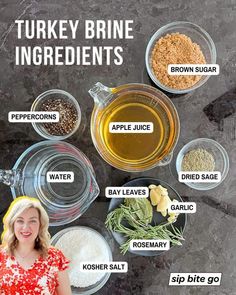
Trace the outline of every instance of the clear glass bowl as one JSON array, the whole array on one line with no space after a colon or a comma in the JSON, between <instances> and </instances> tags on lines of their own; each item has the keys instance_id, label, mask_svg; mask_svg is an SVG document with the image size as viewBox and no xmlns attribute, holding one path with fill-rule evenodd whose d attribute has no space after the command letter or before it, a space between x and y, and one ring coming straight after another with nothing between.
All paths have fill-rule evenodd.
<instances>
[{"instance_id":1,"label":"clear glass bowl","mask_svg":"<svg viewBox=\"0 0 236 295\"><path fill-rule=\"evenodd\" d=\"M102 239L106 245L106 250L108 251L109 259L110 263L113 260L112 255L112 251L110 247L108 242L104 236L96 230L90 227L84 226L72 226L74 227L69 227L60 231L53 236L51 240L51 245L55 246L58 240L66 233L70 231L81 229L85 229L92 232ZM84 295L88 295L93 294L99 290L105 285L109 278L111 273L107 272L106 272L102 278L96 283L90 286L82 288L72 286L72 294L77 295L83 294Z\"/></svg>"},{"instance_id":2,"label":"clear glass bowl","mask_svg":"<svg viewBox=\"0 0 236 295\"><path fill-rule=\"evenodd\" d=\"M109 88L98 82L89 91L95 102L94 108L92 113L90 126L92 139L96 149L103 159L112 166L123 171L134 172L139 172L152 169L157 166L162 166L166 165L171 161L173 151L178 141L180 129L180 123L177 111L173 103L164 93L149 85L137 83L124 84L114 88ZM134 149L143 150L143 142L149 140L141 135L135 134L135 136L126 134L123 139L125 144L130 137L132 139L125 145L128 150L124 153L125 149L124 145L122 152L119 147L119 141L117 137L107 140L107 133L110 119L107 119L110 115L117 112L116 109L121 109L124 114L124 118L127 117L127 121L131 120L127 114L126 106L136 106L150 110L150 114L158 117L158 125L160 124L163 135L158 139L151 139L155 144L155 148L136 157L130 157ZM134 111L131 116L137 122L142 122L146 120L141 110L137 115ZM151 121L156 121L150 118ZM114 150L119 150L118 153ZM114 147L110 148L112 144Z\"/></svg>"},{"instance_id":3,"label":"clear glass bowl","mask_svg":"<svg viewBox=\"0 0 236 295\"><path fill-rule=\"evenodd\" d=\"M31 146L23 152L16 162L12 170L6 170L2 172L8 180L10 178L12 182L5 183L10 185L11 191L14 198L21 196L29 196L37 198L41 201L48 214L50 222L50 226L55 226L64 225L74 221L80 217L89 207L99 194L100 190L95 178L94 170L91 163L84 153L77 148L67 142L47 140L41 141ZM70 183L53 183L47 181L47 173L50 172L63 171L74 172L74 182Z\"/></svg>"},{"instance_id":4,"label":"clear glass bowl","mask_svg":"<svg viewBox=\"0 0 236 295\"><path fill-rule=\"evenodd\" d=\"M77 120L73 130L69 133L64 135L58 135L60 136L50 134L44 127L44 123L32 123L32 125L36 132L41 136L47 139L54 140L63 140L69 137L77 131L80 125L81 121L81 110L79 104L75 98L69 93L63 90L57 89L53 89L45 92L41 94L36 98L31 107L31 111L40 111L41 109L42 104L49 99L56 98L60 98L68 102L74 106L77 112Z\"/></svg>"},{"instance_id":5,"label":"clear glass bowl","mask_svg":"<svg viewBox=\"0 0 236 295\"><path fill-rule=\"evenodd\" d=\"M225 149L217 142L211 139L205 138L200 138L193 140L186 144L179 152L176 159L176 169L178 174L181 170L181 167L183 158L188 152L195 149L200 148L207 150L208 152L212 154L215 160L215 171L220 171L221 173L221 181L216 183L196 183L186 182L185 184L190 187L197 190L207 190L212 189L216 187L226 178L229 168L229 160L228 155Z\"/></svg>"},{"instance_id":6,"label":"clear glass bowl","mask_svg":"<svg viewBox=\"0 0 236 295\"><path fill-rule=\"evenodd\" d=\"M200 80L190 88L183 89L177 90L179 89L170 88L164 85L158 80L153 71L151 63L151 55L154 47L156 43L160 38L165 36L165 35L178 32L187 36L191 38L191 40L199 45L205 57L207 64L216 64L216 49L213 41L208 33L199 26L195 24L189 22L181 21L177 21L166 25L162 27L158 30L155 33L151 38L147 46L146 50L145 59L147 71L150 77L155 84L160 88L168 92L176 94L182 94L190 92L196 89L204 84L208 80L210 76L202 76Z\"/></svg>"}]
</instances>

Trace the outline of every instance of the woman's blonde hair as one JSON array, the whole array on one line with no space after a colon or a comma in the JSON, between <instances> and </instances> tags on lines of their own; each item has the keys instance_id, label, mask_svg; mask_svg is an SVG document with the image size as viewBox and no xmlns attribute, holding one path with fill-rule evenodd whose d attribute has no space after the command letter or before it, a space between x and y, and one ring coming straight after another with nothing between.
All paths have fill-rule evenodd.
<instances>
[{"instance_id":1,"label":"woman's blonde hair","mask_svg":"<svg viewBox=\"0 0 236 295\"><path fill-rule=\"evenodd\" d=\"M2 234L2 247L6 250L8 254L13 255L14 249L16 248L18 241L15 235L14 230L14 223L19 216L23 211L27 209L34 208L38 210L40 224L38 236L35 242L35 249L39 250L43 256L46 256L47 254L50 243L50 235L48 231L49 219L47 213L40 203L37 199L23 196L25 197L19 197L14 200L11 204L8 210L3 219L4 230Z\"/></svg>"}]
</instances>

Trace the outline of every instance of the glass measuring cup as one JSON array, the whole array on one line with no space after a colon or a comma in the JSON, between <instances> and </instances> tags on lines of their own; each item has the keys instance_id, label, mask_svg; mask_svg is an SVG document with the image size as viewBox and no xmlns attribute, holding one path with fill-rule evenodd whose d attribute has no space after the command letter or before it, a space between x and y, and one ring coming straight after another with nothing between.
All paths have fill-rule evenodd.
<instances>
[{"instance_id":1,"label":"glass measuring cup","mask_svg":"<svg viewBox=\"0 0 236 295\"><path fill-rule=\"evenodd\" d=\"M111 165L119 169L130 172L135 172L144 171L159 166L167 165L172 160L172 153L179 136L180 126L178 114L176 108L167 96L160 91L148 85L142 84L128 84L119 86L115 88L109 88L98 82L88 91L94 100L95 105L93 111L91 119L91 133L93 142L97 150L104 160ZM115 122L149 122L153 123L154 131L148 134L133 133L113 134L109 131L109 124Z\"/></svg>"},{"instance_id":2,"label":"glass measuring cup","mask_svg":"<svg viewBox=\"0 0 236 295\"><path fill-rule=\"evenodd\" d=\"M87 210L89 206L99 194L99 188L95 179L93 167L87 157L79 150L72 145L65 142L57 141L42 141L30 147L19 157L12 170L0 170L0 181L10 186L13 197L24 196L36 197L41 201L48 213L50 221L50 225L54 226L66 224L71 222L79 217ZM69 183L53 183L47 181L47 172L60 172L74 172L74 181Z\"/></svg>"}]
</instances>

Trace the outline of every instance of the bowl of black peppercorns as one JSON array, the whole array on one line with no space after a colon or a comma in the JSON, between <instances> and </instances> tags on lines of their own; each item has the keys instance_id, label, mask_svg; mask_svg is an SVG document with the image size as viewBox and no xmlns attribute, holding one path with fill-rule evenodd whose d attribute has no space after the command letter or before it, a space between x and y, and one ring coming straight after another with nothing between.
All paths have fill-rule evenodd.
<instances>
[{"instance_id":1,"label":"bowl of black peppercorns","mask_svg":"<svg viewBox=\"0 0 236 295\"><path fill-rule=\"evenodd\" d=\"M59 121L55 122L32 122L33 127L39 135L47 139L54 140L63 140L69 137L73 134L78 130L81 120L81 110L79 105L76 99L69 93L63 90L57 89L53 89L45 92L41 94L36 98L31 107L31 111L36 112L48 112L50 113L55 112L59 113Z\"/></svg>"}]
</instances>

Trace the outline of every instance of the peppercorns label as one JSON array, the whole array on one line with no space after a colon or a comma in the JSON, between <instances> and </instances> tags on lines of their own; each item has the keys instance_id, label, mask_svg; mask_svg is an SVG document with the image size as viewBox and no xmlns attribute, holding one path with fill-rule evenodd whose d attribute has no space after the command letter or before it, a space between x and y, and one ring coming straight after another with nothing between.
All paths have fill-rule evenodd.
<instances>
[{"instance_id":1,"label":"peppercorns label","mask_svg":"<svg viewBox=\"0 0 236 295\"><path fill-rule=\"evenodd\" d=\"M109 124L109 132L112 133L152 133L154 128L153 127L153 123L151 122L112 122L110 123Z\"/></svg>"},{"instance_id":2,"label":"peppercorns label","mask_svg":"<svg viewBox=\"0 0 236 295\"><path fill-rule=\"evenodd\" d=\"M178 173L178 178L179 182L188 183L216 183L221 181L221 172L217 171L211 172L200 172L186 171L182 171Z\"/></svg>"},{"instance_id":3,"label":"peppercorns label","mask_svg":"<svg viewBox=\"0 0 236 295\"><path fill-rule=\"evenodd\" d=\"M35 112L27 111L23 112L17 111L13 112L9 112L8 115L8 121L12 123L31 123L35 122L42 123L46 123L59 122L59 112L55 111L51 112L46 111L48 112L34 111Z\"/></svg>"},{"instance_id":4,"label":"peppercorns label","mask_svg":"<svg viewBox=\"0 0 236 295\"><path fill-rule=\"evenodd\" d=\"M217 64L169 64L168 67L168 74L171 75L219 75L219 65Z\"/></svg>"},{"instance_id":5,"label":"peppercorns label","mask_svg":"<svg viewBox=\"0 0 236 295\"><path fill-rule=\"evenodd\" d=\"M108 198L147 198L149 195L149 191L148 187L106 187L105 192L105 196Z\"/></svg>"}]
</instances>

